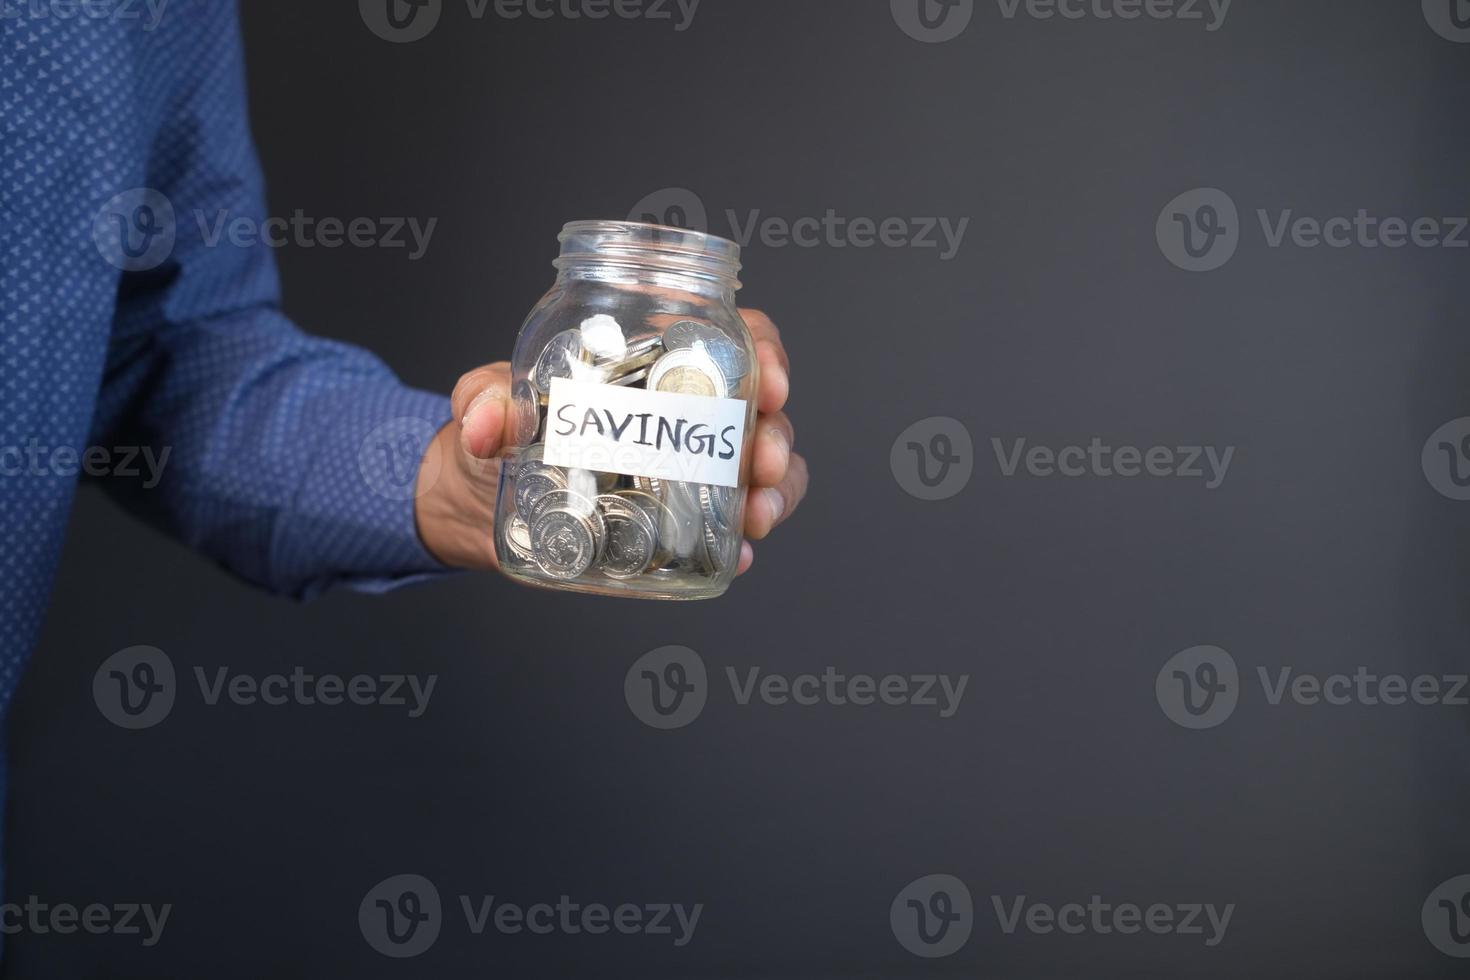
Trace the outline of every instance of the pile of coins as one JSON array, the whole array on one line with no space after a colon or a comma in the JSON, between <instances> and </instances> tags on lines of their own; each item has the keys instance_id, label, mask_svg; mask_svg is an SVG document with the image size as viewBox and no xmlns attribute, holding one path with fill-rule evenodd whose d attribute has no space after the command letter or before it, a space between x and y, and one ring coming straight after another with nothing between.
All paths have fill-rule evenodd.
<instances>
[{"instance_id":1,"label":"pile of coins","mask_svg":"<svg viewBox=\"0 0 1470 980\"><path fill-rule=\"evenodd\" d=\"M663 333L628 343L611 317L598 316L553 337L543 350L529 377L517 383L512 393L516 444L526 447L506 462L505 480L514 511L504 516L502 562L527 572L537 569L551 579L566 581L593 574L620 581L647 575L718 577L737 559L739 492L732 488L553 466L544 462L547 409L552 381L561 378L705 397L737 396L750 366L747 351L718 328L694 321L675 322Z\"/></svg>"}]
</instances>

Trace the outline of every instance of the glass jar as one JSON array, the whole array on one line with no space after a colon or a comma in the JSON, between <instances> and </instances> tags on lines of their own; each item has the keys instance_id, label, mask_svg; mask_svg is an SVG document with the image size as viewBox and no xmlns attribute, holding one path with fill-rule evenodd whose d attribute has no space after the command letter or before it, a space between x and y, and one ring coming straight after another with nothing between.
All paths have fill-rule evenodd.
<instances>
[{"instance_id":1,"label":"glass jar","mask_svg":"<svg viewBox=\"0 0 1470 980\"><path fill-rule=\"evenodd\" d=\"M517 580L544 587L608 595L664 599L697 599L718 596L730 586L739 559L756 408L757 368L753 342L735 304L740 248L732 241L683 229L627 222L585 221L567 224L561 232L557 280L520 329L512 362L512 404L497 500L495 549L504 572Z\"/></svg>"}]
</instances>

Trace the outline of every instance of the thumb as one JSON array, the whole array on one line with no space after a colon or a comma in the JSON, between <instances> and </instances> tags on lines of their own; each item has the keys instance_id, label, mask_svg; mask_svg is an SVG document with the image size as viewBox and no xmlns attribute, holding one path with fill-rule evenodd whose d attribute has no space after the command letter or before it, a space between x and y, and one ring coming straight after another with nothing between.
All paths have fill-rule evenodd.
<instances>
[{"instance_id":1,"label":"thumb","mask_svg":"<svg viewBox=\"0 0 1470 980\"><path fill-rule=\"evenodd\" d=\"M454 418L458 420L460 446L467 454L480 459L490 459L498 453L504 441L510 385L510 367L508 363L500 362L479 368L462 376L456 385L451 400Z\"/></svg>"}]
</instances>

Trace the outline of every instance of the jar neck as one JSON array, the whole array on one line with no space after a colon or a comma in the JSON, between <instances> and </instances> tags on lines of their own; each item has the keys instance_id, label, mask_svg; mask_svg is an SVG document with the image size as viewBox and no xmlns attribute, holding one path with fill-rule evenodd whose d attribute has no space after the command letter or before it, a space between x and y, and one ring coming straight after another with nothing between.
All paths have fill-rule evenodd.
<instances>
[{"instance_id":1,"label":"jar neck","mask_svg":"<svg viewBox=\"0 0 1470 980\"><path fill-rule=\"evenodd\" d=\"M561 252L554 264L558 271L558 282L586 281L674 290L733 304L735 294L741 285L738 279L740 247L736 243L712 235L671 227L616 221L585 221L566 224L559 237Z\"/></svg>"}]
</instances>

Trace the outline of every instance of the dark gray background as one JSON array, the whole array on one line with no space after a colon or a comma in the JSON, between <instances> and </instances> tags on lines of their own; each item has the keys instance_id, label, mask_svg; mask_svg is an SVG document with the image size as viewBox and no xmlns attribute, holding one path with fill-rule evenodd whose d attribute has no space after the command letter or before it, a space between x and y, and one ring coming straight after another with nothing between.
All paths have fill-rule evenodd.
<instances>
[{"instance_id":1,"label":"dark gray background","mask_svg":"<svg viewBox=\"0 0 1470 980\"><path fill-rule=\"evenodd\" d=\"M6 892L56 901L174 903L162 944L149 950L122 936L8 938L5 977L562 977L581 972L682 976L1459 976L1464 968L1427 942L1418 914L1432 887L1470 869L1465 708L1266 705L1254 670L1464 672L1470 625L1470 506L1435 494L1419 468L1420 446L1437 425L1470 412L1467 251L1267 248L1253 213L1465 215L1469 49L1431 33L1417 2L1238 0L1217 33L1197 22L1006 19L986 0L961 38L930 46L904 36L882 0L704 0L690 31L645 21L475 21L454 1L429 39L391 46L367 32L353 5L252 1L245 12L255 127L277 215L439 217L427 258L359 249L281 251L288 310L308 329L373 347L411 384L446 391L464 369L508 356L520 319L550 283L557 228L575 217L620 217L652 190L683 185L701 194L718 234L739 214L969 217L963 251L949 263L928 249L748 248L742 300L776 316L794 361L793 419L814 477L810 499L725 599L692 605L641 604L522 591L489 576L465 576L379 598L335 594L304 607L256 594L129 519L93 490L80 497L46 633L14 707ZM695 941L682 950L657 937L470 936L454 896L491 894L525 905L567 893L580 902L704 902ZM193 667L253 672L438 673L440 686L420 720L391 709L204 705L192 687ZM1062 445L1098 436L1118 444L1238 446L1227 481L1001 478L990 438ZM1236 903L1226 942L1206 950L1200 937L1002 934L989 896L1085 902L1094 892L1111 901ZM962 709L737 706L723 668L971 675ZM187 677L172 716L150 731L122 732L101 717L90 695L93 671L114 650L158 645ZM1171 654L1200 643L1224 646L1248 676L1236 715L1210 732L1176 727L1155 703L1154 677ZM356 906L377 881L405 871L430 877L449 906L439 943L415 961L382 958L359 935ZM1240 206L1245 240L1223 270L1188 275L1163 259L1153 229L1165 201L1199 185L1224 188ZM658 733L631 715L621 689L632 660L666 643L699 650L712 674L710 704L690 728ZM975 439L975 477L962 495L935 504L906 496L889 471L889 447L902 428L934 414L962 419ZM889 932L888 903L911 880L935 872L966 880L978 907L970 943L944 961L913 958Z\"/></svg>"}]
</instances>

